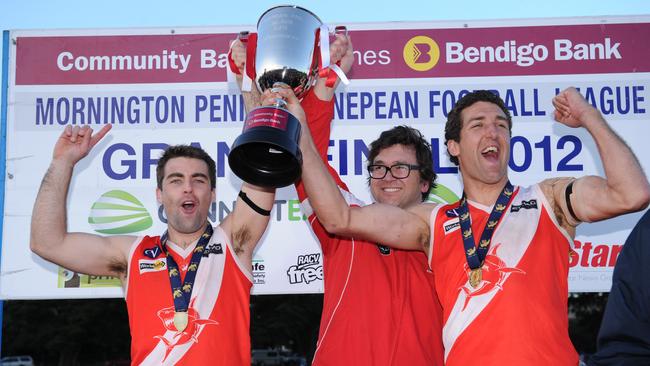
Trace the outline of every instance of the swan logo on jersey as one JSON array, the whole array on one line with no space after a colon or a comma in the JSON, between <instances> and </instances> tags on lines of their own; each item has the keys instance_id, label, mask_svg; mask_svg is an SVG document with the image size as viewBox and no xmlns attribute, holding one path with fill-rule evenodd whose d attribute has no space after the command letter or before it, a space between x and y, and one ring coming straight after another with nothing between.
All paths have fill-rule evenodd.
<instances>
[{"instance_id":1,"label":"swan logo on jersey","mask_svg":"<svg viewBox=\"0 0 650 366\"><path fill-rule=\"evenodd\" d=\"M440 56L440 50L438 44L432 39L426 36L417 36L410 39L405 45L403 49L403 57L406 64L413 70L422 72L430 70L438 63Z\"/></svg>"},{"instance_id":2,"label":"swan logo on jersey","mask_svg":"<svg viewBox=\"0 0 650 366\"><path fill-rule=\"evenodd\" d=\"M195 299L193 299L188 309L188 322L186 327L183 331L178 331L173 323L175 310L173 306L159 310L157 313L167 331L164 335L154 336L165 344L166 352L163 361L167 358L172 350L176 347L190 342L195 343L199 342L198 338L202 328L207 325L215 325L220 324L216 321L211 319L201 319L199 313L195 310L193 306Z\"/></svg>"},{"instance_id":3,"label":"swan logo on jersey","mask_svg":"<svg viewBox=\"0 0 650 366\"><path fill-rule=\"evenodd\" d=\"M526 274L526 272L514 267L507 267L505 262L496 254L501 244L497 244L492 247L487 255L481 268L482 279L477 288L472 288L467 280L465 285L460 288L465 294L465 302L462 310L465 310L470 300L474 297L480 296L484 294L502 290L505 282L512 273L519 274ZM465 262L465 270L469 279L470 268Z\"/></svg>"}]
</instances>

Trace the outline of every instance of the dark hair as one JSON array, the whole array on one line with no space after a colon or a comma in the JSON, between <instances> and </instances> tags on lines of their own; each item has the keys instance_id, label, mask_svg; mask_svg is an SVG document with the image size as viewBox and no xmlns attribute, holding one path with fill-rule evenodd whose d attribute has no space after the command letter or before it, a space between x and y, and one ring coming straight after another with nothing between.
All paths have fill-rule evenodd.
<instances>
[{"instance_id":1,"label":"dark hair","mask_svg":"<svg viewBox=\"0 0 650 366\"><path fill-rule=\"evenodd\" d=\"M216 166L215 162L202 148L189 145L174 145L167 148L158 160L156 171L157 177L157 187L162 190L162 184L164 177L164 169L167 163L171 159L180 157L191 158L201 160L207 164L211 188L215 190L216 184Z\"/></svg>"},{"instance_id":2,"label":"dark hair","mask_svg":"<svg viewBox=\"0 0 650 366\"><path fill-rule=\"evenodd\" d=\"M432 155L430 143L426 140L419 130L408 126L397 126L380 134L379 138L371 143L368 159L368 165L373 164L376 157L382 150L398 144L413 148L415 152L417 163L420 167L419 172L421 181L428 183L429 187L427 191L422 193L422 201L426 200L431 189L435 187L435 183L436 175L433 169Z\"/></svg>"},{"instance_id":3,"label":"dark hair","mask_svg":"<svg viewBox=\"0 0 650 366\"><path fill-rule=\"evenodd\" d=\"M445 127L445 146L451 140L458 142L460 142L460 132L462 128L462 123L461 114L464 109L480 101L491 103L497 105L504 113L507 119L510 132L512 128L512 118L510 112L506 107L503 101L498 95L491 91L485 90L476 90L476 91L468 93L458 100L448 115ZM458 166L459 164L458 158L448 153L451 161Z\"/></svg>"}]
</instances>

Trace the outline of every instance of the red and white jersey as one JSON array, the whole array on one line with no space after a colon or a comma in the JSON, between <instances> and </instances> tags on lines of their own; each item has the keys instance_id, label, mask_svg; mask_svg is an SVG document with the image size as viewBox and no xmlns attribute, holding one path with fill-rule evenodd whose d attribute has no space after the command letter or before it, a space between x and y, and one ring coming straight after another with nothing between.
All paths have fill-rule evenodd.
<instances>
[{"instance_id":1,"label":"red and white jersey","mask_svg":"<svg viewBox=\"0 0 650 366\"><path fill-rule=\"evenodd\" d=\"M317 347L312 365L317 366L343 365L368 366L393 365L397 366L442 365L443 352L441 339L442 313L434 288L433 274L428 268L426 255L422 252L395 250L375 243L348 238L333 236L325 231L312 212L302 184L298 184L297 188L303 208L320 243L323 252L324 300ZM331 104L319 100L310 93L303 102L313 137L322 158L326 159L333 109ZM362 205L347 189L334 170L328 165L329 169L349 204Z\"/></svg>"},{"instance_id":2,"label":"red and white jersey","mask_svg":"<svg viewBox=\"0 0 650 366\"><path fill-rule=\"evenodd\" d=\"M184 331L178 332L173 324L174 307L166 259L158 236L139 238L131 248L126 293L126 299L132 340L131 349L132 365L251 365L251 357L249 327L250 323L249 301L253 274L237 258L227 237L221 227L217 226L207 246L197 272L190 302L188 325ZM179 267L183 279L187 270L195 245L183 249L173 243L167 242L167 248Z\"/></svg>"},{"instance_id":3,"label":"red and white jersey","mask_svg":"<svg viewBox=\"0 0 650 366\"><path fill-rule=\"evenodd\" d=\"M429 255L430 265L434 272L437 292L443 308L444 320L443 337L446 365L578 365L578 356L568 335L568 316L567 309L569 256L574 240L560 227L551 208L539 186L535 185L527 188L517 188L494 233L489 251L482 267L483 281L474 289L468 283L468 271L458 215L458 203L438 207L431 213L432 246ZM468 201L475 242L480 237L492 208Z\"/></svg>"}]
</instances>

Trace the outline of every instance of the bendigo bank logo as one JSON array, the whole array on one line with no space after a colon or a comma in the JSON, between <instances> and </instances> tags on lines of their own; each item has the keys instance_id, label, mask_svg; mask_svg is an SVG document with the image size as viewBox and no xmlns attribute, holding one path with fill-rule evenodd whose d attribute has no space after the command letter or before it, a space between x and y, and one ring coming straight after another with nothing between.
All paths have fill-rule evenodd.
<instances>
[{"instance_id":1,"label":"bendigo bank logo","mask_svg":"<svg viewBox=\"0 0 650 366\"><path fill-rule=\"evenodd\" d=\"M418 71L427 71L433 68L439 60L440 56L440 50L438 44L432 39L426 36L417 36L410 39L405 45L403 51L403 57L406 64L412 69Z\"/></svg>"}]
</instances>

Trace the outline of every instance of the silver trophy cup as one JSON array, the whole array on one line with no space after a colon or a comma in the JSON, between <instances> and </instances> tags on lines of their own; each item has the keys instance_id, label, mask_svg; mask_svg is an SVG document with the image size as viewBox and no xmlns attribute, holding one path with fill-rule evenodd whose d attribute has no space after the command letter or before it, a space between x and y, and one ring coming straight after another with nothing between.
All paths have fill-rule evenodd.
<instances>
[{"instance_id":1,"label":"silver trophy cup","mask_svg":"<svg viewBox=\"0 0 650 366\"><path fill-rule=\"evenodd\" d=\"M318 67L319 54L315 52L318 46L317 31L322 24L318 17L309 11L298 6L279 6L267 10L260 18L257 25L257 47L255 57L256 82L261 92L272 87L277 82L290 86L300 99L311 86ZM298 145L300 134L300 122L284 108L281 102L274 106L260 107L253 110L247 115L242 133L235 141L229 154L229 164L233 172L243 180L255 185L269 187L282 187L292 184L301 174L302 155Z\"/></svg>"}]
</instances>

